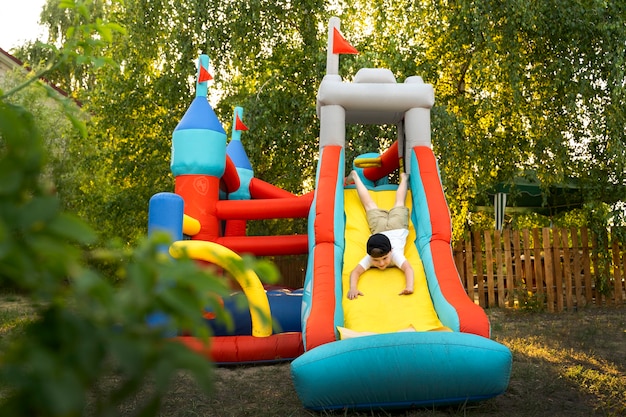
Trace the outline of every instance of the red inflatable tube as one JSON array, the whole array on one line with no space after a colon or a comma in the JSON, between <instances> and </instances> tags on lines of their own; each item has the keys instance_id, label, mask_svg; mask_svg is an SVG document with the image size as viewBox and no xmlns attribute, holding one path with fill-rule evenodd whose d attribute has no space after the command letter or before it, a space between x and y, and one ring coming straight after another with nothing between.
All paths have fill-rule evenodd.
<instances>
[{"instance_id":1,"label":"red inflatable tube","mask_svg":"<svg viewBox=\"0 0 626 417\"><path fill-rule=\"evenodd\" d=\"M432 234L430 244L435 271L442 294L451 305L456 309L459 319L461 332L477 334L486 337L490 337L490 328L489 321L483 309L472 301L467 295L461 283L456 267L450 245L452 229L449 215L431 215L431 228ZM440 181L438 168L434 155L429 147L417 146L413 150L419 163L419 174L422 178L429 213L448 213L448 208Z\"/></svg>"},{"instance_id":2,"label":"red inflatable tube","mask_svg":"<svg viewBox=\"0 0 626 417\"><path fill-rule=\"evenodd\" d=\"M304 254L308 253L308 235L278 235L276 236L234 236L217 238L215 242L230 249L235 252L241 254L251 254L257 256L292 255Z\"/></svg>"},{"instance_id":3,"label":"red inflatable tube","mask_svg":"<svg viewBox=\"0 0 626 417\"><path fill-rule=\"evenodd\" d=\"M340 271L335 271L335 242L339 235L344 233L343 229L335 231L335 203L342 200L337 197L337 193L343 193L343 187L338 189L338 176L343 164L343 149L339 146L325 146L320 156L320 164L316 203L314 209L316 214L313 227L315 240L312 252L313 260L313 275L310 313L306 323L306 349L309 350L326 343L335 341L335 331L334 316L337 301L341 304L341 300L336 300L335 287L335 280Z\"/></svg>"},{"instance_id":4,"label":"red inflatable tube","mask_svg":"<svg viewBox=\"0 0 626 417\"><path fill-rule=\"evenodd\" d=\"M366 168L363 170L363 174L368 180L375 181L387 176L399 168L399 162L398 143L396 140L381 156L381 167L374 167Z\"/></svg>"},{"instance_id":5,"label":"red inflatable tube","mask_svg":"<svg viewBox=\"0 0 626 417\"><path fill-rule=\"evenodd\" d=\"M223 200L216 202L216 213L217 217L223 220L257 220L275 218L303 218L307 217L313 198L313 194L308 194L298 198L285 198L254 200Z\"/></svg>"},{"instance_id":6,"label":"red inflatable tube","mask_svg":"<svg viewBox=\"0 0 626 417\"><path fill-rule=\"evenodd\" d=\"M240 185L240 179L236 167L229 156L227 154L226 159L225 171L222 177L223 183L225 185L227 193L231 193L239 189Z\"/></svg>"},{"instance_id":7,"label":"red inflatable tube","mask_svg":"<svg viewBox=\"0 0 626 417\"><path fill-rule=\"evenodd\" d=\"M287 332L272 335L267 337L255 337L250 335L232 336L221 336L211 338L208 345L196 337L185 336L175 338L194 351L209 358L217 364L233 364L288 361L300 356L304 351L301 332Z\"/></svg>"},{"instance_id":8,"label":"red inflatable tube","mask_svg":"<svg viewBox=\"0 0 626 417\"><path fill-rule=\"evenodd\" d=\"M226 236L242 236L246 235L247 227L247 222L244 220L230 220L225 223L224 234Z\"/></svg>"},{"instance_id":9,"label":"red inflatable tube","mask_svg":"<svg viewBox=\"0 0 626 417\"><path fill-rule=\"evenodd\" d=\"M263 199L286 198L297 198L299 197L285 190L275 186L257 178L253 177L250 182L249 189L251 198L256 199Z\"/></svg>"}]
</instances>

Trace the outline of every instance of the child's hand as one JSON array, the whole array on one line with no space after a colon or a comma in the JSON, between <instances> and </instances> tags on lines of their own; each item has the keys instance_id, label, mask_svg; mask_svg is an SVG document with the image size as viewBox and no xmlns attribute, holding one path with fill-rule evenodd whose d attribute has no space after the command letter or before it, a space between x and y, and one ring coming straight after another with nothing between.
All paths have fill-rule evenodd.
<instances>
[{"instance_id":1,"label":"child's hand","mask_svg":"<svg viewBox=\"0 0 626 417\"><path fill-rule=\"evenodd\" d=\"M348 292L347 297L347 298L351 300L356 299L359 295L363 296L364 294L360 291L357 289L352 289Z\"/></svg>"},{"instance_id":2,"label":"child's hand","mask_svg":"<svg viewBox=\"0 0 626 417\"><path fill-rule=\"evenodd\" d=\"M410 289L406 288L400 293L398 294L401 295L408 295L413 294L413 289Z\"/></svg>"}]
</instances>

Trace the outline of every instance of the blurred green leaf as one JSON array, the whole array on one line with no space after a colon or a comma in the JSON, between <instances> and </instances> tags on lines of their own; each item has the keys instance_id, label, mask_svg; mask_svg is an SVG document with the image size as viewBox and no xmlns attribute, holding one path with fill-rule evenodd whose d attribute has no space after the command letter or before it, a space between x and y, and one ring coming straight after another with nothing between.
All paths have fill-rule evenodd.
<instances>
[{"instance_id":1,"label":"blurred green leaf","mask_svg":"<svg viewBox=\"0 0 626 417\"><path fill-rule=\"evenodd\" d=\"M83 222L75 217L65 213L61 213L50 222L49 227L50 231L60 237L76 243L87 244L95 243L97 236L91 228Z\"/></svg>"}]
</instances>

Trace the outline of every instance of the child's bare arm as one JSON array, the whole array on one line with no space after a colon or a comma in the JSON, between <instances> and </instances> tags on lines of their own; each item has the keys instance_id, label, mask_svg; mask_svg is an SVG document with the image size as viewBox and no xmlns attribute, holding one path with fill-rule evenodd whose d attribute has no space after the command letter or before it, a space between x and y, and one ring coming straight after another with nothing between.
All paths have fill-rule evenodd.
<instances>
[{"instance_id":1,"label":"child's bare arm","mask_svg":"<svg viewBox=\"0 0 626 417\"><path fill-rule=\"evenodd\" d=\"M401 267L405 275L406 284L405 285L405 289L398 295L408 295L414 293L414 273L413 269L408 261L409 260L405 260Z\"/></svg>"},{"instance_id":2,"label":"child's bare arm","mask_svg":"<svg viewBox=\"0 0 626 417\"><path fill-rule=\"evenodd\" d=\"M365 295L360 291L358 289L358 281L360 277L365 270L359 263L353 270L350 275L350 288L347 296L350 300L355 299L360 295Z\"/></svg>"}]
</instances>

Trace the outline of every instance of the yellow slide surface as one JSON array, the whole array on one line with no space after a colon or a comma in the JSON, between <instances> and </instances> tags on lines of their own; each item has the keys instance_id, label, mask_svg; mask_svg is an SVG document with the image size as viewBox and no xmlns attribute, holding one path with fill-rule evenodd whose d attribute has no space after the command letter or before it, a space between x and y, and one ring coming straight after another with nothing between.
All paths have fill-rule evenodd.
<instances>
[{"instance_id":1,"label":"yellow slide surface","mask_svg":"<svg viewBox=\"0 0 626 417\"><path fill-rule=\"evenodd\" d=\"M372 267L360 276L359 289L364 295L352 301L347 298L350 273L366 253L366 243L370 234L364 210L355 189L346 189L344 193L346 219L345 248L342 281L343 287L342 305L344 312L344 327L357 332L389 333L413 328L417 331L445 330L434 309L428 289L423 266L416 247L413 243L415 239L415 231L411 222L404 254L414 268L415 280L414 293L410 295L398 295L405 287L404 273L397 267L388 268L382 271ZM370 194L380 208L389 209L393 206L395 199L395 191L370 191ZM407 198L407 203L410 208L410 198Z\"/></svg>"}]
</instances>

